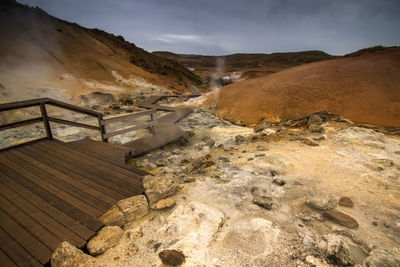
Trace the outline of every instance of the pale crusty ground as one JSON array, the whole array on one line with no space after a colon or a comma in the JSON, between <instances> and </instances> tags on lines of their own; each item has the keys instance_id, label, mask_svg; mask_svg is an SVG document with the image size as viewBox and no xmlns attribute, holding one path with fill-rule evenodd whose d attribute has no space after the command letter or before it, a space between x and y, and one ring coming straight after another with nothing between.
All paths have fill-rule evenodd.
<instances>
[{"instance_id":1,"label":"pale crusty ground","mask_svg":"<svg viewBox=\"0 0 400 267\"><path fill-rule=\"evenodd\" d=\"M205 169L201 174L189 174L195 181L182 185L179 193L175 197L178 204L169 210L153 212L139 222L125 226L125 230L141 233L129 241L123 241L116 247L96 258L108 266L162 266L157 253L163 249L178 248L187 256L183 266L312 266L310 258L315 257L324 267L328 264L319 246L324 243L323 236L332 233L346 236L354 245L354 253L360 264L370 249L377 247L391 250L400 243L400 155L394 152L400 151L400 138L396 136L387 136L369 129L349 127L344 124L326 125L325 139L316 147L307 146L299 141L290 141L286 138L276 141L260 141L236 145L233 140L235 135L252 136L252 129L222 123L216 118L206 113L195 113L186 118L201 122L204 126L191 126L195 133L188 146L166 167L157 168L154 172L170 171L181 166L181 159L186 158L191 161L208 154L215 165ZM311 190L331 193L337 197L346 196L351 197L355 204L355 208L337 208L355 218L360 226L356 229L348 229L324 219L319 212L311 209L305 205L305 197ZM252 203L251 186L260 186L266 188L274 199L273 209L268 211ZM214 138L216 145L224 144L224 148L206 148L199 150L198 145L204 136ZM287 181L286 186L280 187L272 183L271 170L278 171L278 177ZM180 147L172 145L147 155L161 155ZM391 159L394 163L393 167L375 163L375 159ZM268 150L262 152L255 150L258 145L269 146ZM138 252L129 254L129 248L134 244L138 247ZM211 129L206 126L210 120L218 124ZM154 246L161 242L160 248L156 252ZM220 157L228 158L229 162L221 161ZM274 130L265 130L265 134L271 134ZM265 157L255 157L260 153L264 153ZM184 126L191 125L183 121Z\"/></svg>"}]
</instances>

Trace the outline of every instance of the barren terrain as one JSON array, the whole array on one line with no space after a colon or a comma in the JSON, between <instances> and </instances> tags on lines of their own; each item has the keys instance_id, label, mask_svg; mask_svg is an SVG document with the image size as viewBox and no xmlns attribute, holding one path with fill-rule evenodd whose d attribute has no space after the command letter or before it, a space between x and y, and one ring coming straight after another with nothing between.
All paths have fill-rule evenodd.
<instances>
[{"instance_id":1,"label":"barren terrain","mask_svg":"<svg viewBox=\"0 0 400 267\"><path fill-rule=\"evenodd\" d=\"M261 120L278 121L300 116L320 110L326 110L340 115L359 123L372 124L383 126L400 126L400 48L387 48L387 49L354 57L311 63L291 68L265 77L261 77L240 82L221 88L217 94L218 114L232 121L242 121L247 124L257 123Z\"/></svg>"}]
</instances>

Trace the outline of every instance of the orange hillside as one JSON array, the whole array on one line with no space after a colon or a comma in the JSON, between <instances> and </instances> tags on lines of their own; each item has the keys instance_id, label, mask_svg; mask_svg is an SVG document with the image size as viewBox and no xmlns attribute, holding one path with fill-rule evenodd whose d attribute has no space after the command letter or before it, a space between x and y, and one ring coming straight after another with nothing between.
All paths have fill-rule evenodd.
<instances>
[{"instance_id":1,"label":"orange hillside","mask_svg":"<svg viewBox=\"0 0 400 267\"><path fill-rule=\"evenodd\" d=\"M221 88L218 98L218 114L228 119L235 121L241 120L248 124L253 124L258 122L262 119L273 121L283 120L303 115L320 110L326 110L332 113L339 114L356 122L384 126L400 126L400 48L389 48L384 50L359 56L312 63L288 69L269 76L252 79L240 82Z\"/></svg>"}]
</instances>

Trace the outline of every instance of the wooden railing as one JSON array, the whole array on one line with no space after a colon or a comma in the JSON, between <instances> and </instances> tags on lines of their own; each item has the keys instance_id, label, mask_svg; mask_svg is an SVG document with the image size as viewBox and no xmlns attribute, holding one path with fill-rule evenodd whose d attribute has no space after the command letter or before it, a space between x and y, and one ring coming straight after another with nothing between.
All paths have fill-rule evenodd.
<instances>
[{"instance_id":1,"label":"wooden railing","mask_svg":"<svg viewBox=\"0 0 400 267\"><path fill-rule=\"evenodd\" d=\"M154 114L157 110L155 109L137 112L129 114L108 118L105 119L103 113L98 112L83 108L49 98L40 98L37 99L0 104L0 112L38 106L40 107L41 116L25 120L10 123L2 125L0 125L0 131L36 123L43 122L46 133L46 138L50 140L53 139L53 135L50 124L52 122L100 131L103 142L108 142L108 138L114 136L126 133L135 130L149 128L153 133L156 123L154 120ZM98 126L75 122L49 116L47 113L46 105L49 105L95 117L98 121ZM140 117L146 115L150 115L150 121L144 124L123 129L118 131L107 133L106 130L106 126L110 123Z\"/></svg>"},{"instance_id":2,"label":"wooden railing","mask_svg":"<svg viewBox=\"0 0 400 267\"><path fill-rule=\"evenodd\" d=\"M136 112L134 113L117 116L101 120L101 124L105 129L106 125L107 125L113 122L123 121L123 120L136 118L141 117L146 115L150 115L150 121L144 124L136 126L125 128L121 130L113 131L115 132L104 133L103 138L107 139L110 137L123 134L132 131L142 129L150 129L155 134L155 130L154 126L158 123L154 120L154 113L157 112L157 109L151 109L149 110Z\"/></svg>"}]
</instances>

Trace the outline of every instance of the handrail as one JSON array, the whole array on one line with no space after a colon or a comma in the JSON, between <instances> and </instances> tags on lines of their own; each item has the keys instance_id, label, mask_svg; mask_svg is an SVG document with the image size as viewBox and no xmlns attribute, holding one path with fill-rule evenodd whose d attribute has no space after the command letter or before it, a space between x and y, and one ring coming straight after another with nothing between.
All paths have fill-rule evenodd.
<instances>
[{"instance_id":1,"label":"handrail","mask_svg":"<svg viewBox=\"0 0 400 267\"><path fill-rule=\"evenodd\" d=\"M104 118L102 121L102 125L105 125L114 122L124 120L129 118L130 119L137 118L142 116L149 115L156 113L158 111L155 109L151 109L149 110L141 111L128 114L121 115L107 118Z\"/></svg>"},{"instance_id":2,"label":"handrail","mask_svg":"<svg viewBox=\"0 0 400 267\"><path fill-rule=\"evenodd\" d=\"M0 125L0 131L13 128L36 123L43 121L46 133L47 139L52 140L53 138L52 132L49 121L53 122L63 124L86 128L100 131L103 141L107 141L107 138L104 137L105 131L105 127L101 124L104 114L98 112L83 108L63 102L49 98L36 98L38 99L27 100L8 103L0 104L0 112L4 111L8 111L36 106L40 106L41 117L33 118L25 120L10 123L2 125ZM98 118L99 126L95 126L57 118L51 117L47 115L46 105L50 105L80 113Z\"/></svg>"},{"instance_id":3,"label":"handrail","mask_svg":"<svg viewBox=\"0 0 400 267\"><path fill-rule=\"evenodd\" d=\"M47 139L53 139L52 131L50 126L50 122L58 123L100 131L102 140L108 143L108 138L113 136L122 134L131 131L147 128L153 132L155 132L154 126L157 124L154 120L154 114L158 109L152 109L108 118L104 119L104 114L102 113L80 107L60 101L49 98L38 98L35 99L20 101L9 103L0 104L0 112L4 111L8 111L30 107L38 106L40 107L41 117L38 117L6 124L0 126L0 131L40 122L44 123ZM98 119L98 126L81 123L48 116L46 108L46 105L50 105L80 113L95 117ZM106 133L106 125L110 123L132 118L136 118L150 114L150 121L141 125L130 127L112 132Z\"/></svg>"},{"instance_id":4,"label":"handrail","mask_svg":"<svg viewBox=\"0 0 400 267\"><path fill-rule=\"evenodd\" d=\"M65 109L92 116L96 117L100 116L104 116L104 114L91 110L83 108L50 98L36 98L38 99L27 100L8 103L0 104L0 112L3 111L7 111L17 109L25 108L35 106L37 106L41 104L48 104Z\"/></svg>"}]
</instances>

